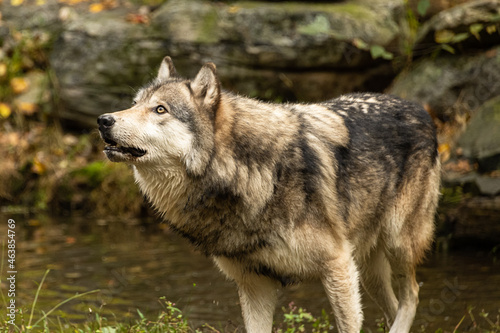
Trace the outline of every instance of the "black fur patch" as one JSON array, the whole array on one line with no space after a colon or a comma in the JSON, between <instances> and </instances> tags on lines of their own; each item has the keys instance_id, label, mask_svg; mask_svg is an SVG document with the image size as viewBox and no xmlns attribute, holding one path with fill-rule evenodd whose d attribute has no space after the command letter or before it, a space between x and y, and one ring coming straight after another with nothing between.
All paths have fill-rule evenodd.
<instances>
[{"instance_id":1,"label":"black fur patch","mask_svg":"<svg viewBox=\"0 0 500 333\"><path fill-rule=\"evenodd\" d=\"M301 114L299 112L298 114L300 125L297 145L300 151L302 159L302 165L299 171L302 176L303 185L303 189L306 194L306 199L310 202L315 194L317 194L319 186L319 182L322 177L321 166L320 168L321 162L315 151L309 144L306 135L311 131L310 126Z\"/></svg>"},{"instance_id":2,"label":"black fur patch","mask_svg":"<svg viewBox=\"0 0 500 333\"><path fill-rule=\"evenodd\" d=\"M259 275L265 276L275 280L281 283L282 286L284 287L296 284L300 282L300 281L301 280L294 276L281 274L277 272L273 269L267 266L261 264L257 264L253 269L253 272Z\"/></svg>"}]
</instances>

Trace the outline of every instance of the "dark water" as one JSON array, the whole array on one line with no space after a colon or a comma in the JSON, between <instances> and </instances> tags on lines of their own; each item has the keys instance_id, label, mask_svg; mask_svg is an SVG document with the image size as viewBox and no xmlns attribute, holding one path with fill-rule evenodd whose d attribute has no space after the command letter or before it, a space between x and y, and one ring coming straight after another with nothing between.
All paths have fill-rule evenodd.
<instances>
[{"instance_id":1,"label":"dark water","mask_svg":"<svg viewBox=\"0 0 500 333\"><path fill-rule=\"evenodd\" d=\"M59 302L79 293L96 289L101 292L68 303L55 313L63 316L74 322L82 322L95 317L95 311L113 321L114 316L122 322L128 318L138 318L136 309L152 317L162 308L158 299L162 296L176 303L195 327L206 322L215 327L225 327L229 319L236 325L242 324L236 289L232 282L226 281L213 265L211 261L193 250L186 241L168 231L164 224L143 220L94 220L86 218L63 218L12 216L0 216L0 234L3 241L7 241L7 218L15 218L16 225L17 304L30 307L39 281L47 269L51 270L43 286L37 308L46 312ZM489 250L464 249L446 254L434 254L418 271L418 280L421 285L419 308L413 331L419 331L422 325L428 333L440 327L451 331L466 313L469 306L475 306L474 316L481 321L479 313L483 308L493 320L500 312L500 264ZM320 283L311 282L286 289L281 295L277 316L282 314L280 308L292 302L319 317L322 308L331 311ZM366 332L376 331L376 319L384 316L371 301L365 300L364 304ZM2 276L2 292L6 295L6 280L5 255ZM468 315L460 327L465 331L473 322Z\"/></svg>"}]
</instances>

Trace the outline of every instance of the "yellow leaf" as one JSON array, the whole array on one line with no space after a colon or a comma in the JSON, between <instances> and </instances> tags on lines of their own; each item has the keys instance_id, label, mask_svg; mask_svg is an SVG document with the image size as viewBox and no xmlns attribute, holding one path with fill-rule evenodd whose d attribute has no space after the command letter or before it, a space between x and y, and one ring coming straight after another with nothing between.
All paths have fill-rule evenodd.
<instances>
[{"instance_id":1,"label":"yellow leaf","mask_svg":"<svg viewBox=\"0 0 500 333\"><path fill-rule=\"evenodd\" d=\"M15 94L19 94L23 92L27 89L29 85L27 80L21 77L15 77L17 78L13 78L10 80L10 84L12 89Z\"/></svg>"},{"instance_id":2,"label":"yellow leaf","mask_svg":"<svg viewBox=\"0 0 500 333\"><path fill-rule=\"evenodd\" d=\"M33 173L41 175L41 174L45 173L46 169L46 166L42 163L38 157L35 157L33 160L33 164L31 170Z\"/></svg>"},{"instance_id":3,"label":"yellow leaf","mask_svg":"<svg viewBox=\"0 0 500 333\"><path fill-rule=\"evenodd\" d=\"M11 0L11 5L14 6L20 6L23 2L25 0Z\"/></svg>"},{"instance_id":4,"label":"yellow leaf","mask_svg":"<svg viewBox=\"0 0 500 333\"><path fill-rule=\"evenodd\" d=\"M451 42L455 34L453 31L444 29L446 30L440 30L435 32L435 41L440 44L447 43Z\"/></svg>"},{"instance_id":5,"label":"yellow leaf","mask_svg":"<svg viewBox=\"0 0 500 333\"><path fill-rule=\"evenodd\" d=\"M25 115L31 115L35 113L37 111L38 107L36 104L27 102L20 102L15 105L18 107L20 113L24 114Z\"/></svg>"},{"instance_id":6,"label":"yellow leaf","mask_svg":"<svg viewBox=\"0 0 500 333\"><path fill-rule=\"evenodd\" d=\"M233 6L235 5L231 6L228 8L228 12L231 14L235 14L236 13L241 9L237 6Z\"/></svg>"},{"instance_id":7,"label":"yellow leaf","mask_svg":"<svg viewBox=\"0 0 500 333\"><path fill-rule=\"evenodd\" d=\"M497 31L497 29L496 25L490 25L486 27L486 30L488 34L492 34Z\"/></svg>"},{"instance_id":8,"label":"yellow leaf","mask_svg":"<svg viewBox=\"0 0 500 333\"><path fill-rule=\"evenodd\" d=\"M4 77L7 73L7 65L4 63L0 63L0 77Z\"/></svg>"},{"instance_id":9,"label":"yellow leaf","mask_svg":"<svg viewBox=\"0 0 500 333\"><path fill-rule=\"evenodd\" d=\"M444 151L449 151L450 149L450 145L447 143L443 143L438 146L438 152L441 153L446 152Z\"/></svg>"},{"instance_id":10,"label":"yellow leaf","mask_svg":"<svg viewBox=\"0 0 500 333\"><path fill-rule=\"evenodd\" d=\"M97 13L100 12L105 9L104 5L101 3L94 3L89 6L89 11L93 13Z\"/></svg>"},{"instance_id":11,"label":"yellow leaf","mask_svg":"<svg viewBox=\"0 0 500 333\"><path fill-rule=\"evenodd\" d=\"M0 103L0 116L3 118L7 118L9 117L11 113L11 109L10 106L4 103Z\"/></svg>"}]
</instances>

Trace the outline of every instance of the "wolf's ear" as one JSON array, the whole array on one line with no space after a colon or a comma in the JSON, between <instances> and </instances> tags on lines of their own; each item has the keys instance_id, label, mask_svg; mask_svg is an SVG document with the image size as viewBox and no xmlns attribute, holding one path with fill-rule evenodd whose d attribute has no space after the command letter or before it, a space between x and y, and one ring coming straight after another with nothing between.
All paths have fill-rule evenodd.
<instances>
[{"instance_id":1,"label":"wolf's ear","mask_svg":"<svg viewBox=\"0 0 500 333\"><path fill-rule=\"evenodd\" d=\"M157 80L161 81L165 81L171 77L176 77L177 73L172 60L169 56L166 56L163 60L160 66L157 77Z\"/></svg>"},{"instance_id":2,"label":"wolf's ear","mask_svg":"<svg viewBox=\"0 0 500 333\"><path fill-rule=\"evenodd\" d=\"M211 109L215 108L219 102L220 96L220 86L216 71L216 66L212 63L206 63L201 69L191 84L191 88L196 98L201 100L203 104Z\"/></svg>"}]
</instances>

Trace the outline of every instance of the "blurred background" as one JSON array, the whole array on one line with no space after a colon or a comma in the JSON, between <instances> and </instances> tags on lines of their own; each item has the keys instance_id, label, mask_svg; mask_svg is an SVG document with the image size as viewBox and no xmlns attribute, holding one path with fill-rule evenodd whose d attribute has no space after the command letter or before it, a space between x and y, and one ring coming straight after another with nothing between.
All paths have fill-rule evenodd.
<instances>
[{"instance_id":1,"label":"blurred background","mask_svg":"<svg viewBox=\"0 0 500 333\"><path fill-rule=\"evenodd\" d=\"M206 322L227 332L242 328L236 289L213 268L211 262L194 251L187 243L171 233L144 201L127 166L108 162L102 153L103 146L96 129L96 116L128 107L136 90L155 77L162 57L170 55L180 73L189 78L207 61L215 62L224 89L271 102L312 102L330 99L349 92L369 91L390 93L422 104L432 117L439 133L439 149L443 165L443 185L435 247L420 271L421 301L414 329L427 332L444 331L499 331L500 291L500 269L497 260L500 243L500 0L424 0L276 1L138 0L0 0L0 195L1 235L6 235L8 218L16 219L19 273L18 303L30 307L39 281L47 269L51 269L40 294L38 314L76 293L100 288L101 292L63 306L53 313L49 323L62 319L66 326L96 322L96 312L110 322L140 320L137 308L149 315L161 310L160 295L178 304L195 328ZM285 306L292 301L319 316L322 309L330 309L320 286L313 283L286 291L279 300ZM367 300L365 332L377 330L382 313Z\"/></svg>"}]
</instances>

